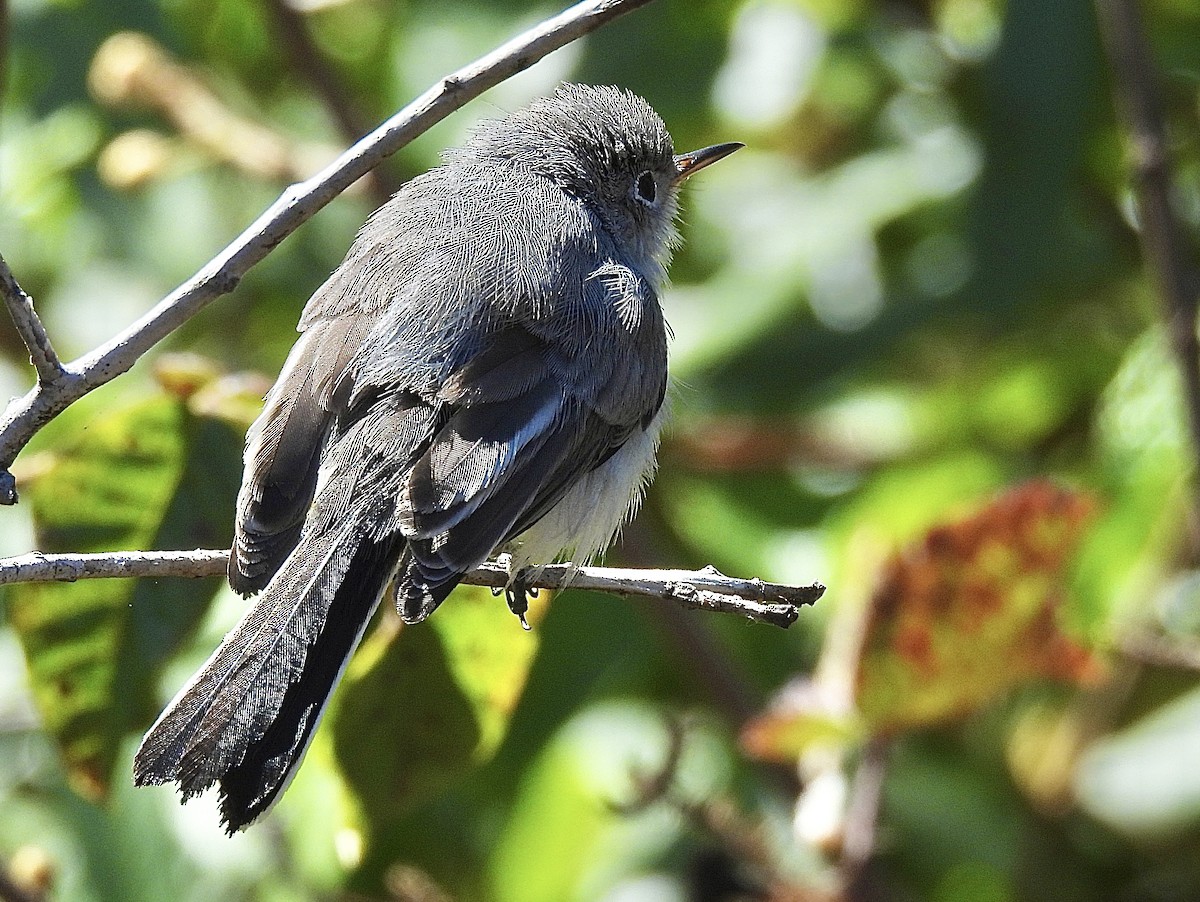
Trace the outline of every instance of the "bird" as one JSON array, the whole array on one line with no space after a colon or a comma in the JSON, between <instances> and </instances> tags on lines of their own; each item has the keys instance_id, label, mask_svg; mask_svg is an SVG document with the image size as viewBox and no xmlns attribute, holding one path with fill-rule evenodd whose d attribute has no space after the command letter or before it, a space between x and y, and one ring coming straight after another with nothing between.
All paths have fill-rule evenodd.
<instances>
[{"instance_id":1,"label":"bird","mask_svg":"<svg viewBox=\"0 0 1200 902\"><path fill-rule=\"evenodd\" d=\"M228 576L232 589L254 599L246 613L146 733L134 758L135 784L175 783L184 801L217 786L222 824L231 835L259 818L284 792L302 760L330 696L380 602L388 596L406 623L418 623L433 613L467 572L497 554L509 554L509 605L523 619L528 576L552 561L586 563L613 541L653 475L668 386L668 332L659 299L676 243L679 190L685 179L744 145L729 142L678 155L662 120L644 99L622 88L567 83L518 111L482 123L436 167L408 181L365 222L341 264L309 300L299 320L299 336L247 437Z\"/></svg>"}]
</instances>

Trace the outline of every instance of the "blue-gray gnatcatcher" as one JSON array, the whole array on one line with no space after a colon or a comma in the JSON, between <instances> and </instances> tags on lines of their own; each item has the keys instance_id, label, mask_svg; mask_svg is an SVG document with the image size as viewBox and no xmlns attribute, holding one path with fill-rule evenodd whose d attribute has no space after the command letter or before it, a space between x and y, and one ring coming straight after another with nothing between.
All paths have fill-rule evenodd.
<instances>
[{"instance_id":1,"label":"blue-gray gnatcatcher","mask_svg":"<svg viewBox=\"0 0 1200 902\"><path fill-rule=\"evenodd\" d=\"M389 583L405 621L422 621L443 601L465 573L501 550L512 552L513 573L560 558L582 563L607 546L635 505L653 470L667 380L666 329L657 296L674 241L678 189L685 178L742 146L727 143L676 156L662 119L641 98L617 88L566 85L520 112L482 125L443 165L410 181L368 220L339 268L311 298L301 318L299 338L248 437L229 577L234 590L262 595L147 733L137 753L133 772L138 785L177 782L185 800L218 783L223 820L231 833L260 816L284 790L307 747L327 700Z\"/></svg>"}]
</instances>

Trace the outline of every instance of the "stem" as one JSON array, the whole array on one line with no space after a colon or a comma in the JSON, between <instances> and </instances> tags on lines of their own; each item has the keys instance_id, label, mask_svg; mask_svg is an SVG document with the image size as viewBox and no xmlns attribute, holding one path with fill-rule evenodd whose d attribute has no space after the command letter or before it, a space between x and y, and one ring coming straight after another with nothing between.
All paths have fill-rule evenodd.
<instances>
[{"instance_id":1,"label":"stem","mask_svg":"<svg viewBox=\"0 0 1200 902\"><path fill-rule=\"evenodd\" d=\"M1164 112L1155 68L1136 0L1096 0L1096 7L1113 76L1113 85L1132 145L1134 193L1137 206L1142 250L1161 298L1164 320L1180 372L1190 433L1196 453L1200 457L1200 348L1196 328L1200 279L1192 263L1193 253L1173 203L1174 192ZM1191 508L1193 557L1200 557L1200 481L1193 474Z\"/></svg>"}]
</instances>

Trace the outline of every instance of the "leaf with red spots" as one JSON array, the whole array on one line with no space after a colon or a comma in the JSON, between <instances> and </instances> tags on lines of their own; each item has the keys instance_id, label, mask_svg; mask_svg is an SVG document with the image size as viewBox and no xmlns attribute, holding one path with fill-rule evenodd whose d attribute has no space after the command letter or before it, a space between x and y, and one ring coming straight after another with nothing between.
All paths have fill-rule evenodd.
<instances>
[{"instance_id":1,"label":"leaf with red spots","mask_svg":"<svg viewBox=\"0 0 1200 902\"><path fill-rule=\"evenodd\" d=\"M1095 675L1099 664L1059 628L1058 613L1066 597L1065 572L1091 515L1093 504L1084 495L1043 482L1032 482L1011 490L968 518L931 529L923 540L890 559L867 609L863 644L855 685L856 707L873 731L904 729L969 713L1016 685L1041 676L1079 682Z\"/></svg>"},{"instance_id":2,"label":"leaf with red spots","mask_svg":"<svg viewBox=\"0 0 1200 902\"><path fill-rule=\"evenodd\" d=\"M796 681L779 694L769 709L747 723L740 740L748 755L766 760L793 761L814 746L851 744L865 735L910 729L972 712L1021 682L1044 677L1080 682L1097 674L1097 661L1059 629L1058 615L1065 598L1066 570L1094 507L1084 495L1036 481L1010 491L967 518L930 529L922 540L895 555L886 565L868 604L861 610L844 609L832 624L814 681Z\"/></svg>"}]
</instances>

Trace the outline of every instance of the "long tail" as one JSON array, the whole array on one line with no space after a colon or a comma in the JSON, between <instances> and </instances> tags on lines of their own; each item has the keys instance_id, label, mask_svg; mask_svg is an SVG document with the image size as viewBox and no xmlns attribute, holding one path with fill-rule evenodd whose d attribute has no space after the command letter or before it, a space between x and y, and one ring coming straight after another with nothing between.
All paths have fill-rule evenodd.
<instances>
[{"instance_id":1,"label":"long tail","mask_svg":"<svg viewBox=\"0 0 1200 902\"><path fill-rule=\"evenodd\" d=\"M405 541L397 534L375 542L344 522L317 536L306 536L302 547L288 559L250 610L146 734L134 760L134 780L139 785L177 782L185 800L219 783L223 823L232 834L265 812L288 784L306 750L326 704L396 568Z\"/></svg>"}]
</instances>

